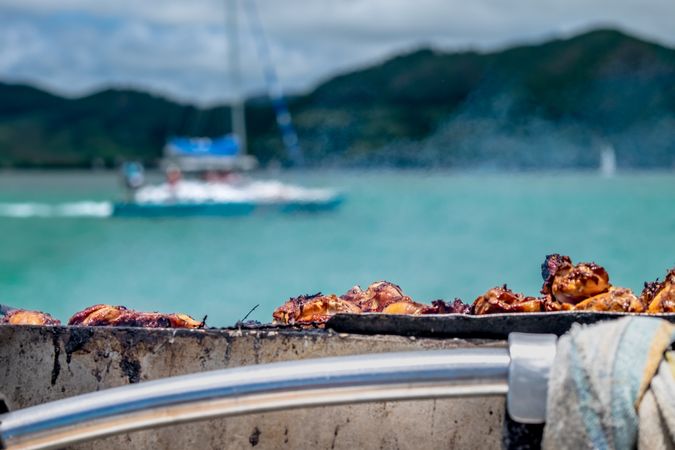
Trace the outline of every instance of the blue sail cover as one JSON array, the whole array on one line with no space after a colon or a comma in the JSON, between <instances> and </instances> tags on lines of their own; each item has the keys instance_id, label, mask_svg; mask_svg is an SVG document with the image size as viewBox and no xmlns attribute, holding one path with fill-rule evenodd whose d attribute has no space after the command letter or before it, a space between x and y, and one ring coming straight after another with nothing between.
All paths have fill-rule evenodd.
<instances>
[{"instance_id":1,"label":"blue sail cover","mask_svg":"<svg viewBox=\"0 0 675 450\"><path fill-rule=\"evenodd\" d=\"M169 155L180 157L198 157L202 156L215 157L234 157L238 156L240 148L238 139L235 135L229 134L224 136L216 138L200 138L178 137L170 138L167 143L167 151Z\"/></svg>"}]
</instances>

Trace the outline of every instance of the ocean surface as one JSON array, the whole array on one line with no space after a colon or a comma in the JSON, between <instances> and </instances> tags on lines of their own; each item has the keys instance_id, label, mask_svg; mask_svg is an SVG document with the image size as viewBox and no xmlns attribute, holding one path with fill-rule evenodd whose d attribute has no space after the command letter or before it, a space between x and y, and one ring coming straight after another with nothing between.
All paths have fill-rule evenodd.
<instances>
[{"instance_id":1,"label":"ocean surface","mask_svg":"<svg viewBox=\"0 0 675 450\"><path fill-rule=\"evenodd\" d=\"M458 174L450 172L324 172L285 174L280 178L304 185L334 187L346 192L347 202L334 213L290 215L261 214L248 217L145 220L109 218L110 200L121 199L121 190L115 173L0 173L0 303L47 311L64 321L74 312L95 303L122 304L136 309L186 313L200 319L207 314L209 326L230 326L259 304L249 318L269 322L273 309L290 297L305 293L343 293L356 283L364 287L373 281L385 279L399 284L407 294L420 301L461 298L468 302L489 288L506 283L515 290L536 296L541 286L540 265L547 253L567 253L576 261L595 261L608 269L612 283L641 291L643 282L662 276L675 262L675 174L623 174L607 179L594 174Z\"/></svg>"}]
</instances>

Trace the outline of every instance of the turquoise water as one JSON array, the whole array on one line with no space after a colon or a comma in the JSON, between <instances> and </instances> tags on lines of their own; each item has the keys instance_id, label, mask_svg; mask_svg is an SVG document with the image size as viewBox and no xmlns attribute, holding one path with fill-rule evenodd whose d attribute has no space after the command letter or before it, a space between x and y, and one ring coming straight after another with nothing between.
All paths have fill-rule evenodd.
<instances>
[{"instance_id":1,"label":"turquoise water","mask_svg":"<svg viewBox=\"0 0 675 450\"><path fill-rule=\"evenodd\" d=\"M101 209L81 201L101 202L119 197L117 178L111 174L60 173L0 173L0 303L48 311L64 321L77 310L96 303L123 304L137 309L185 312L199 318L208 313L210 326L232 325L256 304L261 305L250 317L269 322L273 309L291 296L319 291L342 293L355 284L366 285L373 280L390 279L419 301L460 297L467 302L494 285L506 283L515 290L537 295L541 282L539 267L546 253L559 252L571 255L575 260L593 260L607 268L613 283L641 291L643 281L661 277L675 262L675 174L627 174L605 179L592 174L527 174L519 175L394 172L326 172L284 177L313 186L333 186L343 189L349 198L340 212L317 215L263 215L239 218L150 220L97 217ZM71 203L71 208L57 213L45 206ZM24 208L17 214L17 203Z\"/></svg>"}]
</instances>

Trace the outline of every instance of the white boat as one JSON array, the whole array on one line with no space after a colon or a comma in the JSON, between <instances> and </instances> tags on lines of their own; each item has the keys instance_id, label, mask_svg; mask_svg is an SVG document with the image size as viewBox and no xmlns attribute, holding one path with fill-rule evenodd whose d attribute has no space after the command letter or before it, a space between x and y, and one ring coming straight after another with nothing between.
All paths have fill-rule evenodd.
<instances>
[{"instance_id":1,"label":"white boat","mask_svg":"<svg viewBox=\"0 0 675 450\"><path fill-rule=\"evenodd\" d=\"M136 192L134 202L116 203L113 207L113 215L131 217L237 216L262 211L289 212L316 212L332 210L338 207L343 201L342 196L329 189L311 189L282 183L278 181L248 180L224 183L184 180L173 184L165 183L143 187Z\"/></svg>"},{"instance_id":2,"label":"white boat","mask_svg":"<svg viewBox=\"0 0 675 450\"><path fill-rule=\"evenodd\" d=\"M230 73L235 96L231 104L231 133L220 137L173 137L168 140L161 165L167 176L166 183L150 186L143 186L143 168L137 163L126 164L123 168L123 175L128 191L127 201L113 204L112 216L227 216L248 214L261 210L272 210L284 212L306 211L310 212L336 209L343 202L343 196L331 189L313 189L285 184L279 181L248 180L243 174L255 168L259 162L247 152L247 143L243 96L241 92L239 68L237 20L237 0L228 0L230 43ZM253 1L247 1L243 3L258 45L259 54L266 66L265 72L270 99L274 108L283 143L293 164L302 164L302 154L281 87L269 58L269 52Z\"/></svg>"}]
</instances>

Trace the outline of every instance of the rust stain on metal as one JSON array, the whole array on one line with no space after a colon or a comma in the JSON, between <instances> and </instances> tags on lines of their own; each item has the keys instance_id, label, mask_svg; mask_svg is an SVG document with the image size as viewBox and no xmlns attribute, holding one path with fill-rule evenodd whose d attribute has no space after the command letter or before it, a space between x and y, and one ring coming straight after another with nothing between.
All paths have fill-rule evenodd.
<instances>
[{"instance_id":1,"label":"rust stain on metal","mask_svg":"<svg viewBox=\"0 0 675 450\"><path fill-rule=\"evenodd\" d=\"M338 425L336 425L334 430L332 443L331 444L331 449L334 449L336 444L337 438L339 432L340 426Z\"/></svg>"},{"instance_id":2,"label":"rust stain on metal","mask_svg":"<svg viewBox=\"0 0 675 450\"><path fill-rule=\"evenodd\" d=\"M249 437L249 442L253 448L254 447L259 443L261 432L258 428L259 427L255 427L254 430Z\"/></svg>"},{"instance_id":3,"label":"rust stain on metal","mask_svg":"<svg viewBox=\"0 0 675 450\"><path fill-rule=\"evenodd\" d=\"M89 327L82 328L70 328L70 335L65 345L66 359L67 364L70 364L73 353L83 348L88 341L90 340L94 333L93 329Z\"/></svg>"},{"instance_id":4,"label":"rust stain on metal","mask_svg":"<svg viewBox=\"0 0 675 450\"><path fill-rule=\"evenodd\" d=\"M127 376L129 383L136 383L140 381L141 370L141 366L139 361L124 356L120 362L120 368L125 375Z\"/></svg>"}]
</instances>

